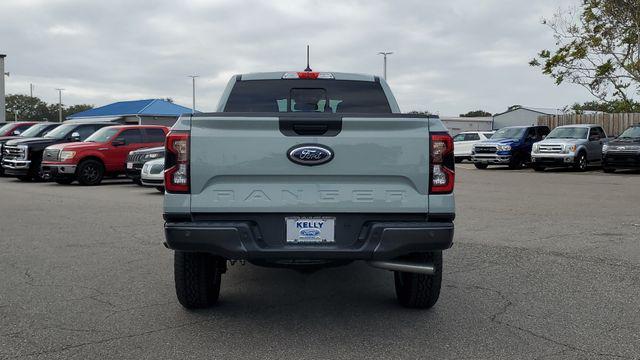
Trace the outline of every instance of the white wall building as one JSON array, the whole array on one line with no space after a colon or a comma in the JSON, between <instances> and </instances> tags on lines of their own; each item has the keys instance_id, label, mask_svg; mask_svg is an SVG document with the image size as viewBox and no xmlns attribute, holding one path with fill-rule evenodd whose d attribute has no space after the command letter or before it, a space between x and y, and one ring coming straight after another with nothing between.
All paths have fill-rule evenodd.
<instances>
[{"instance_id":1,"label":"white wall building","mask_svg":"<svg viewBox=\"0 0 640 360\"><path fill-rule=\"evenodd\" d=\"M538 117L542 115L560 115L565 113L561 109L541 108L537 108L521 106L495 115L493 117L493 129L498 129L510 126L523 126L536 125Z\"/></svg>"},{"instance_id":2,"label":"white wall building","mask_svg":"<svg viewBox=\"0 0 640 360\"><path fill-rule=\"evenodd\" d=\"M440 119L449 131L450 135L454 136L461 132L468 131L484 131L492 129L492 117L459 117L441 116Z\"/></svg>"}]
</instances>

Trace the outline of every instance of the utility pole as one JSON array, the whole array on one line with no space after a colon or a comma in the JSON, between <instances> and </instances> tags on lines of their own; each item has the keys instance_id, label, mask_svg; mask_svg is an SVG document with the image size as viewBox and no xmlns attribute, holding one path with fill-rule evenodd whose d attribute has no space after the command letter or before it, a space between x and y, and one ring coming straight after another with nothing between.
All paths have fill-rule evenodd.
<instances>
[{"instance_id":1,"label":"utility pole","mask_svg":"<svg viewBox=\"0 0 640 360\"><path fill-rule=\"evenodd\" d=\"M196 101L196 88L195 86L196 78L200 76L198 75L191 75L187 76L192 78L192 114L194 114L196 110L195 111Z\"/></svg>"},{"instance_id":2,"label":"utility pole","mask_svg":"<svg viewBox=\"0 0 640 360\"><path fill-rule=\"evenodd\" d=\"M9 76L9 73L5 73L4 68L4 63L6 55L0 53L0 122L4 122L5 120L6 107L5 102L5 75Z\"/></svg>"},{"instance_id":3,"label":"utility pole","mask_svg":"<svg viewBox=\"0 0 640 360\"><path fill-rule=\"evenodd\" d=\"M62 88L58 88L56 89L59 93L59 121L60 123L63 121L62 118L62 91L66 90Z\"/></svg>"},{"instance_id":4,"label":"utility pole","mask_svg":"<svg viewBox=\"0 0 640 360\"><path fill-rule=\"evenodd\" d=\"M30 84L30 97L33 97L33 92L34 88L33 84L30 83L29 86Z\"/></svg>"},{"instance_id":5,"label":"utility pole","mask_svg":"<svg viewBox=\"0 0 640 360\"><path fill-rule=\"evenodd\" d=\"M387 77L387 56L393 54L393 52L380 52L377 54L382 55L383 55L384 60L383 61L383 77L386 81Z\"/></svg>"}]
</instances>

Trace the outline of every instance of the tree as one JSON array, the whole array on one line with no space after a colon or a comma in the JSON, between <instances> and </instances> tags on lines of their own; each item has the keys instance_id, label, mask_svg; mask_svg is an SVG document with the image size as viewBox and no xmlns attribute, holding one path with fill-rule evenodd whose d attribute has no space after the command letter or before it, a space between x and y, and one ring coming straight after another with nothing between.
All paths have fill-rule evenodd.
<instances>
[{"instance_id":1,"label":"tree","mask_svg":"<svg viewBox=\"0 0 640 360\"><path fill-rule=\"evenodd\" d=\"M493 115L492 114L483 110L477 110L473 111L469 111L468 113L464 114L460 114L460 117L490 117Z\"/></svg>"},{"instance_id":2,"label":"tree","mask_svg":"<svg viewBox=\"0 0 640 360\"><path fill-rule=\"evenodd\" d=\"M11 120L16 119L23 121L58 121L59 117L58 108L58 104L49 104L36 97L31 97L26 95L14 94L6 96L6 119ZM83 104L63 108L63 120L70 115L93 108L93 105Z\"/></svg>"},{"instance_id":3,"label":"tree","mask_svg":"<svg viewBox=\"0 0 640 360\"><path fill-rule=\"evenodd\" d=\"M66 117L84 111L89 110L94 108L94 105L86 104L76 104L78 105L73 105L66 108L63 108L63 117Z\"/></svg>"},{"instance_id":4,"label":"tree","mask_svg":"<svg viewBox=\"0 0 640 360\"><path fill-rule=\"evenodd\" d=\"M582 104L576 103L572 105L565 108L565 110L570 110L578 114L582 114L588 111L593 111L609 113L632 112L640 112L640 103L634 102L630 104L619 100L615 100L607 102L592 101L586 102Z\"/></svg>"},{"instance_id":5,"label":"tree","mask_svg":"<svg viewBox=\"0 0 640 360\"><path fill-rule=\"evenodd\" d=\"M66 117L77 113L83 111L91 109L95 106L92 105L84 104L74 105L65 108L63 104L62 118L63 122ZM59 106L56 102L48 105L47 110L48 110L46 118L50 121L59 121Z\"/></svg>"},{"instance_id":6,"label":"tree","mask_svg":"<svg viewBox=\"0 0 640 360\"><path fill-rule=\"evenodd\" d=\"M602 102L619 102L630 109L640 89L640 0L584 0L578 10L560 11L551 19L543 19L543 24L547 25L554 33L557 50L541 50L537 57L530 61L531 66L541 67L543 73L553 78L558 85L566 81L581 85Z\"/></svg>"},{"instance_id":7,"label":"tree","mask_svg":"<svg viewBox=\"0 0 640 360\"><path fill-rule=\"evenodd\" d=\"M408 114L423 115L433 115L433 113L427 110L425 111L418 111L414 110L409 112L408 113Z\"/></svg>"},{"instance_id":8,"label":"tree","mask_svg":"<svg viewBox=\"0 0 640 360\"><path fill-rule=\"evenodd\" d=\"M15 94L6 95L6 120L15 119L33 121L41 121L48 116L47 104L43 101L36 97L32 97L25 95Z\"/></svg>"}]
</instances>

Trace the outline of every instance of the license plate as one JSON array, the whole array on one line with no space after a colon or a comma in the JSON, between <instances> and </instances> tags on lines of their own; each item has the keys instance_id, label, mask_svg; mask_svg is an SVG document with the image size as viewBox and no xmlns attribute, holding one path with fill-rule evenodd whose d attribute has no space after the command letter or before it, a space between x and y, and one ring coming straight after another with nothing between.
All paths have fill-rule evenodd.
<instances>
[{"instance_id":1,"label":"license plate","mask_svg":"<svg viewBox=\"0 0 640 360\"><path fill-rule=\"evenodd\" d=\"M331 217L285 217L286 227L287 243L335 243L335 218Z\"/></svg>"},{"instance_id":2,"label":"license plate","mask_svg":"<svg viewBox=\"0 0 640 360\"><path fill-rule=\"evenodd\" d=\"M132 162L128 162L126 165L127 169L133 169L133 164Z\"/></svg>"}]
</instances>

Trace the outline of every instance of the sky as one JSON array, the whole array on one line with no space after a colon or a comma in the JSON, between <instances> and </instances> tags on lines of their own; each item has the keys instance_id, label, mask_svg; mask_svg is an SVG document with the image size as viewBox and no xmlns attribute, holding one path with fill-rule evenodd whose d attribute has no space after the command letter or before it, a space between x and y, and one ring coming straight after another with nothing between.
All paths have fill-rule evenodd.
<instances>
[{"instance_id":1,"label":"sky","mask_svg":"<svg viewBox=\"0 0 640 360\"><path fill-rule=\"evenodd\" d=\"M576 7L580 0L461 0L439 1L411 0L382 1L316 0L221 1L199 0L176 1L68 0L2 0L0 4L0 53L7 54L5 70L12 74L6 78L6 92L28 94L30 83L35 85L34 95L48 102L58 102L57 88L64 88L63 103L67 105L85 103L101 106L115 101L169 97L179 104L191 107L191 74L197 74L197 110L213 112L228 78L238 73L305 69L305 45L311 45L311 66L314 70L382 74L383 59L379 51L393 51L388 60L388 81L403 111L430 111L447 117L479 108L496 114L515 104L536 107L558 108L592 99L579 85L558 85L527 63L539 50L555 46L551 31L540 23L543 17L550 17L560 8Z\"/></svg>"}]
</instances>

